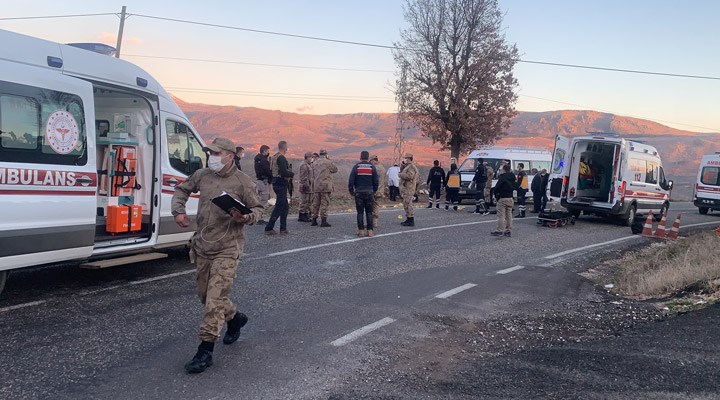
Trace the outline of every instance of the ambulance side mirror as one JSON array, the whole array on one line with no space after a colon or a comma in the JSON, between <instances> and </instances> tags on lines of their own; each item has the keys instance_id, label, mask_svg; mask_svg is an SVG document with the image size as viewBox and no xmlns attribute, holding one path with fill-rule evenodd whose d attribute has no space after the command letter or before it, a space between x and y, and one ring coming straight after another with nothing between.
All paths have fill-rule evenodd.
<instances>
[{"instance_id":1,"label":"ambulance side mirror","mask_svg":"<svg viewBox=\"0 0 720 400\"><path fill-rule=\"evenodd\" d=\"M668 190L672 190L674 184L673 180L669 180L668 182L667 180L667 184Z\"/></svg>"}]
</instances>

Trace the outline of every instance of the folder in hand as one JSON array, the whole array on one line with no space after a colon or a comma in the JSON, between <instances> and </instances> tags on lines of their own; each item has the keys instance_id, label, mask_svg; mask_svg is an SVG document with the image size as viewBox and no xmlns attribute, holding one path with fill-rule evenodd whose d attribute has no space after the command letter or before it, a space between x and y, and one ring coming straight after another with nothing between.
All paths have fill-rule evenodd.
<instances>
[{"instance_id":1,"label":"folder in hand","mask_svg":"<svg viewBox=\"0 0 720 400\"><path fill-rule=\"evenodd\" d=\"M221 195L214 197L211 201L217 206L221 208L229 214L230 214L230 210L234 209L242 214L251 214L252 210L245 205L245 204L231 196L231 195L223 191Z\"/></svg>"}]
</instances>

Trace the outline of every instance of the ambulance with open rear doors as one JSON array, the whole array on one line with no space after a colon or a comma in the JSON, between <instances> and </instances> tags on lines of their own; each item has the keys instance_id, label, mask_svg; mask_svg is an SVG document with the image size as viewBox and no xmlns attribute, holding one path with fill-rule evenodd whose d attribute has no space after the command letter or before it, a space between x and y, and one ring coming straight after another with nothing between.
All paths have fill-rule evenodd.
<instances>
[{"instance_id":1,"label":"ambulance with open rear doors","mask_svg":"<svg viewBox=\"0 0 720 400\"><path fill-rule=\"evenodd\" d=\"M149 253L152 249L186 244L196 226L179 228L170 212L170 203L175 186L207 163L202 141L186 117L168 93L144 70L126 61L74 47L0 30L0 192L0 292L11 269L72 260L89 260L86 266L98 268L109 265L106 259L119 264L161 257L165 254ZM188 203L188 213L196 214L198 197L195 193Z\"/></svg>"}]
</instances>

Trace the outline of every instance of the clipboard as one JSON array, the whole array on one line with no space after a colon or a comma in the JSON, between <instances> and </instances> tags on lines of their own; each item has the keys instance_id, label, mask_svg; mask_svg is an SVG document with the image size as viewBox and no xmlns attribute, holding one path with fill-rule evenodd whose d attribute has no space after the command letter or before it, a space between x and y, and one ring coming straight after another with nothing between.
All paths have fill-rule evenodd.
<instances>
[{"instance_id":1,"label":"clipboard","mask_svg":"<svg viewBox=\"0 0 720 400\"><path fill-rule=\"evenodd\" d=\"M235 209L242 214L246 215L252 213L253 211L240 201L236 199L229 194L223 191L219 196L212 198L211 202L225 211L229 214L231 209Z\"/></svg>"}]
</instances>

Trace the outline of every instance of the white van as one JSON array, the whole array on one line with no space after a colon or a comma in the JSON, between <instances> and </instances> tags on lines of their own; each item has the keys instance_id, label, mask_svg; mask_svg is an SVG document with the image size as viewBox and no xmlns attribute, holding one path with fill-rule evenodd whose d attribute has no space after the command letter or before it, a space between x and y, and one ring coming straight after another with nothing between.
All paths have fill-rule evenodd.
<instances>
[{"instance_id":1,"label":"white van","mask_svg":"<svg viewBox=\"0 0 720 400\"><path fill-rule=\"evenodd\" d=\"M147 72L128 62L74 47L0 30L0 191L0 291L10 269L71 260L100 259L135 253L147 253L150 249L185 244L196 227L181 228L175 223L169 209L175 186L206 163L202 141L173 99ZM196 214L198 197L194 195L188 203L188 214Z\"/></svg>"},{"instance_id":2,"label":"white van","mask_svg":"<svg viewBox=\"0 0 720 400\"><path fill-rule=\"evenodd\" d=\"M694 190L693 202L698 208L700 214L706 214L711 210L716 210L720 211L720 152L717 152L713 155L705 155L702 159L700 165Z\"/></svg>"},{"instance_id":3,"label":"white van","mask_svg":"<svg viewBox=\"0 0 720 400\"><path fill-rule=\"evenodd\" d=\"M638 212L652 211L658 220L663 212L669 209L670 191L674 182L666 180L659 154L655 148L646 144L621 138L614 134L592 133L592 136L577 137L570 139L557 135L553 157L553 163L549 178L548 196L555 200L559 199L562 206L577 217L582 213L610 217L619 217L624 225L630 225Z\"/></svg>"},{"instance_id":4,"label":"white van","mask_svg":"<svg viewBox=\"0 0 720 400\"><path fill-rule=\"evenodd\" d=\"M512 147L496 147L486 146L471 152L459 167L459 171L461 176L461 186L459 194L460 199L475 199L476 189L469 186L473 178L480 159L489 164L495 172L492 184L493 188L497 182L497 178L501 172L499 172L503 164L503 160L509 160L513 171L517 173L517 165L522 163L527 177L522 184L525 189L529 189L532 178L531 171L534 168L540 171L543 169L550 170L552 156L548 150L540 148ZM528 190L527 197L532 198L532 192Z\"/></svg>"}]
</instances>

